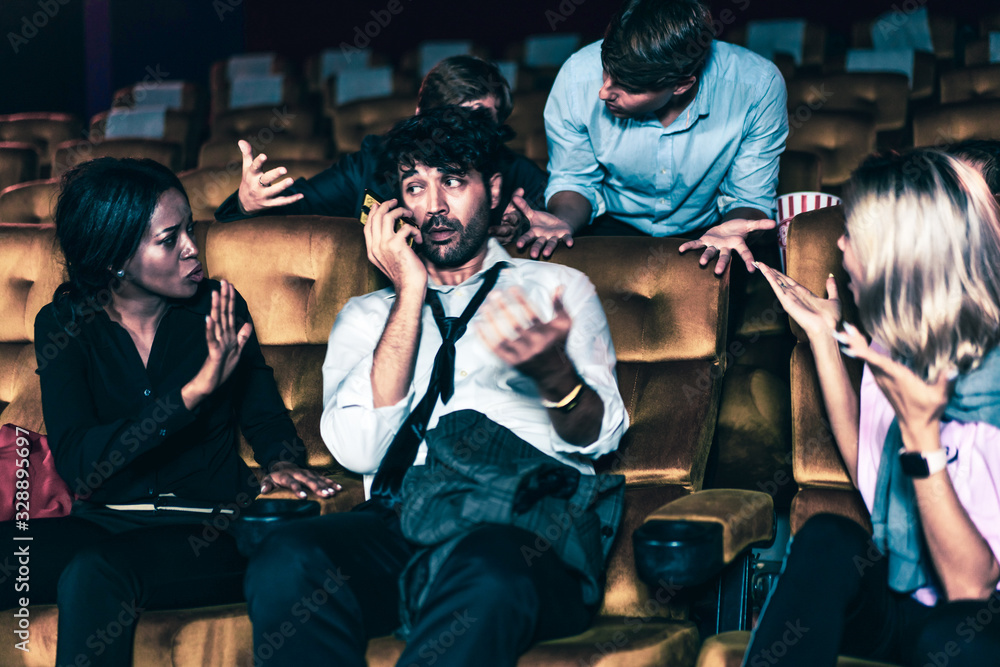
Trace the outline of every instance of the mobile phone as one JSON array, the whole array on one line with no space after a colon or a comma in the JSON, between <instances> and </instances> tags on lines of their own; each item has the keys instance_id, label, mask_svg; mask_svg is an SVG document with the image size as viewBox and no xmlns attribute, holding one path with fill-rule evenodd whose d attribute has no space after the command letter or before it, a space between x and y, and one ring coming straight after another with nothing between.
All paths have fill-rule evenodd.
<instances>
[{"instance_id":1,"label":"mobile phone","mask_svg":"<svg viewBox=\"0 0 1000 667\"><path fill-rule=\"evenodd\" d=\"M376 203L381 204L385 200L371 190L366 188L364 192L364 197L361 208L359 219L362 224L366 224L370 213L371 206ZM414 220L408 217L402 217L397 220L395 231L399 230L403 224L408 224L415 227L417 226Z\"/></svg>"}]
</instances>

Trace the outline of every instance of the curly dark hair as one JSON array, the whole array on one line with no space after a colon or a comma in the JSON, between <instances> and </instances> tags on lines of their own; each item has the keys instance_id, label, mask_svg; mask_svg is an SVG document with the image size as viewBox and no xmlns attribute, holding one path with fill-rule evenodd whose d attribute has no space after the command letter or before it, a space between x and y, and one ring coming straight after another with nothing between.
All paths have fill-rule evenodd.
<instances>
[{"instance_id":1,"label":"curly dark hair","mask_svg":"<svg viewBox=\"0 0 1000 667\"><path fill-rule=\"evenodd\" d=\"M499 171L500 148L511 135L511 128L495 123L489 110L452 106L445 106L428 110L396 124L383 140L381 158L381 171L398 186L398 167L408 169L418 163L434 168L464 173L474 170L478 171L487 187L491 177Z\"/></svg>"},{"instance_id":2,"label":"curly dark hair","mask_svg":"<svg viewBox=\"0 0 1000 667\"><path fill-rule=\"evenodd\" d=\"M56 233L65 261L69 280L56 291L56 302L68 297L72 310L78 312L87 303L96 301L116 283L115 274L137 251L161 194L174 188L186 196L183 186L175 174L166 167L150 159L116 158L105 157L83 163L64 174L55 214Z\"/></svg>"},{"instance_id":3,"label":"curly dark hair","mask_svg":"<svg viewBox=\"0 0 1000 667\"><path fill-rule=\"evenodd\" d=\"M700 0L628 0L610 22L602 46L602 64L612 79L622 85L639 90L662 90L699 73L709 54L714 36L710 11Z\"/></svg>"},{"instance_id":4,"label":"curly dark hair","mask_svg":"<svg viewBox=\"0 0 1000 667\"><path fill-rule=\"evenodd\" d=\"M471 55L458 55L444 59L432 68L423 79L418 95L417 106L423 111L447 105L460 105L493 95L497 100L497 119L502 124L509 116L513 107L510 85L495 64Z\"/></svg>"}]
</instances>

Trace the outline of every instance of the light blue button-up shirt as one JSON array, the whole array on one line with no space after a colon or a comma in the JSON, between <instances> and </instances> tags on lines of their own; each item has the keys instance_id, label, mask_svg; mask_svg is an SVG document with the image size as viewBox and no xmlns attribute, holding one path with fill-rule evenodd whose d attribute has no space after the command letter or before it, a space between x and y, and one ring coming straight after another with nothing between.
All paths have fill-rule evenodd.
<instances>
[{"instance_id":1,"label":"light blue button-up shirt","mask_svg":"<svg viewBox=\"0 0 1000 667\"><path fill-rule=\"evenodd\" d=\"M788 133L785 83L773 63L742 47L716 41L702 71L696 96L680 116L665 128L653 113L638 119L618 119L609 113L597 95L602 85L601 41L579 50L561 68L547 102L544 114L548 142L550 179L546 192L546 203L557 191L575 191L590 201L593 217L606 213L653 236L676 235L718 223L720 217L737 207L751 207L773 216L780 155Z\"/></svg>"}]
</instances>

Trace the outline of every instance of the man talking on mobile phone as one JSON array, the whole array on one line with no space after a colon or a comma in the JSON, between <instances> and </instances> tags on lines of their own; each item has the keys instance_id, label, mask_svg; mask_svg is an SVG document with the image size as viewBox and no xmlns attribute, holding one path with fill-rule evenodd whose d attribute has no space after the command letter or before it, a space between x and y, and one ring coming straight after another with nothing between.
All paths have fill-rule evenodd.
<instances>
[{"instance_id":1,"label":"man talking on mobile phone","mask_svg":"<svg viewBox=\"0 0 1000 667\"><path fill-rule=\"evenodd\" d=\"M606 557L619 527L624 489L622 476L595 475L592 460L615 449L629 422L615 379L615 355L606 320L593 286L584 274L565 266L513 258L486 232L499 204L501 180L496 164L501 132L485 111L444 106L402 122L386 137L386 159L400 174L400 198L373 205L364 231L369 259L391 280L392 287L350 300L332 329L324 370L323 439L342 466L364 475L368 500L353 511L297 522L272 534L250 564L246 587L256 647L291 621L296 602L323 588L330 595L264 665L299 665L320 654L340 665L363 666L368 639L396 631L409 640L398 664L513 666L534 642L583 632L600 603ZM550 546L538 550L540 534ZM403 216L415 222L395 227ZM441 637L454 639L444 650Z\"/></svg>"}]
</instances>

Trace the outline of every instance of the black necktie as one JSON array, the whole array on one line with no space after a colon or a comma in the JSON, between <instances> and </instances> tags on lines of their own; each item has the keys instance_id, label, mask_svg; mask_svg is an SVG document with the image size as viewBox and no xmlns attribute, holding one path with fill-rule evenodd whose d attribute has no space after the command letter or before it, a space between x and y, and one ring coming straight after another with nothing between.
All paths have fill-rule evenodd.
<instances>
[{"instance_id":1,"label":"black necktie","mask_svg":"<svg viewBox=\"0 0 1000 667\"><path fill-rule=\"evenodd\" d=\"M460 317L446 317L437 291L428 289L425 302L430 306L443 340L436 355L427 392L403 423L389 447L373 480L370 498L390 507L399 502L403 477L415 459L420 444L424 439L427 425L439 396L446 405L454 393L455 342L465 333L468 323L496 283L501 266L498 262L484 274L482 284Z\"/></svg>"}]
</instances>

